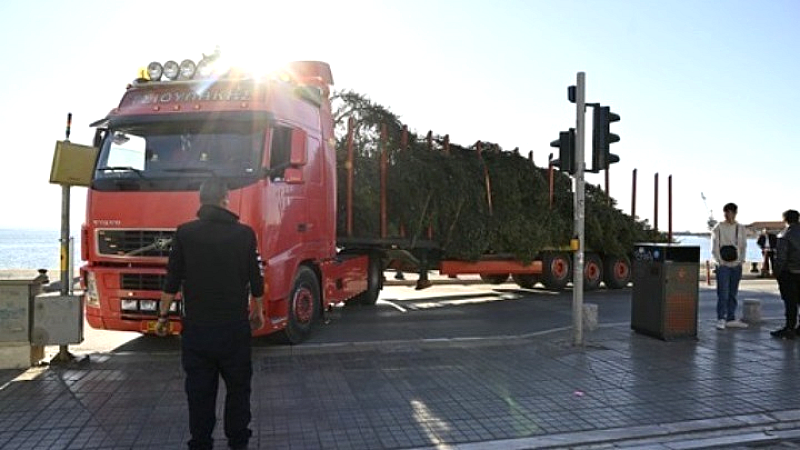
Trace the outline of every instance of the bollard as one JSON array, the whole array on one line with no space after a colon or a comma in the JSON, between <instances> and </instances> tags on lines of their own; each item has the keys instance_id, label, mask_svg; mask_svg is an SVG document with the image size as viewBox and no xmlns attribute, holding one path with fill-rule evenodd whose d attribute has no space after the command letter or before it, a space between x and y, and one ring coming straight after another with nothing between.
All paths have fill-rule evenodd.
<instances>
[{"instance_id":1,"label":"bollard","mask_svg":"<svg viewBox=\"0 0 800 450\"><path fill-rule=\"evenodd\" d=\"M756 324L761 323L761 304L760 300L756 299L744 299L743 304L743 312L742 321L743 321L749 324Z\"/></svg>"},{"instance_id":2,"label":"bollard","mask_svg":"<svg viewBox=\"0 0 800 450\"><path fill-rule=\"evenodd\" d=\"M591 303L583 303L583 328L589 331L593 331L597 328L598 324L598 305Z\"/></svg>"}]
</instances>

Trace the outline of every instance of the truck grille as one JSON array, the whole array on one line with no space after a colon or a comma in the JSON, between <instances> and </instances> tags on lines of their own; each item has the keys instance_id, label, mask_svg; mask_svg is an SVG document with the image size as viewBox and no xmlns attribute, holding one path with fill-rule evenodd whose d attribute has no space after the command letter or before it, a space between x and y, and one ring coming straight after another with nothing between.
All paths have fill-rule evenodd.
<instances>
[{"instance_id":1,"label":"truck grille","mask_svg":"<svg viewBox=\"0 0 800 450\"><path fill-rule=\"evenodd\" d=\"M174 230L97 230L98 253L104 255L138 257L167 257L169 253L171 240L174 234Z\"/></svg>"},{"instance_id":2,"label":"truck grille","mask_svg":"<svg viewBox=\"0 0 800 450\"><path fill-rule=\"evenodd\" d=\"M121 274L120 283L121 289L130 290L144 290L161 291L165 277L164 275L152 274Z\"/></svg>"}]
</instances>

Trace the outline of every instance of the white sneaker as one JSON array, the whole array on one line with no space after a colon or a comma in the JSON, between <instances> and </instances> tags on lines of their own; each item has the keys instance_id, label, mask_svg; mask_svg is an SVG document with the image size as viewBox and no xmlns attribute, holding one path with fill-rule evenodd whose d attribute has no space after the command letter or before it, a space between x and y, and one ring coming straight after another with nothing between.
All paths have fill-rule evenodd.
<instances>
[{"instance_id":1,"label":"white sneaker","mask_svg":"<svg viewBox=\"0 0 800 450\"><path fill-rule=\"evenodd\" d=\"M725 325L729 328L748 328L748 324L745 323L739 320L730 320L732 321L727 321Z\"/></svg>"},{"instance_id":2,"label":"white sneaker","mask_svg":"<svg viewBox=\"0 0 800 450\"><path fill-rule=\"evenodd\" d=\"M716 328L719 330L724 330L726 327L726 321L723 319L719 319L716 324Z\"/></svg>"}]
</instances>

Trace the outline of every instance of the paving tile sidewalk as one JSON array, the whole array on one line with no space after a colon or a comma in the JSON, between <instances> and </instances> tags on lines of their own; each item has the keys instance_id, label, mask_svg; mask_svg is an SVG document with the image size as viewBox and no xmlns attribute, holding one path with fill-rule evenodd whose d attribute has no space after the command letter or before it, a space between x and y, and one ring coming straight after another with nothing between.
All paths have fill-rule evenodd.
<instances>
[{"instance_id":1,"label":"paving tile sidewalk","mask_svg":"<svg viewBox=\"0 0 800 450\"><path fill-rule=\"evenodd\" d=\"M625 326L602 327L588 335L585 348L571 347L566 330L512 338L418 341L255 348L252 449L286 449L527 448L612 444L620 440L664 438L681 433L747 431L766 428L791 428L800 422L800 390L796 389L800 368L800 342L774 340L767 333L777 322L744 330L715 331L710 323L701 323L700 341L664 342L633 333ZM188 438L187 415L178 352L92 354L89 363L22 371L0 371L0 449L180 449ZM216 430L217 448L226 448L219 423Z\"/></svg>"}]
</instances>

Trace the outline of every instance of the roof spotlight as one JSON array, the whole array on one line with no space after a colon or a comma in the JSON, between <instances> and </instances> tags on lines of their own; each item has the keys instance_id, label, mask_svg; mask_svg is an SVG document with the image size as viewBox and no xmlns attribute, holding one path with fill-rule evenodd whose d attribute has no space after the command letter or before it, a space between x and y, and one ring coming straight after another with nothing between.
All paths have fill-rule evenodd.
<instances>
[{"instance_id":1,"label":"roof spotlight","mask_svg":"<svg viewBox=\"0 0 800 450\"><path fill-rule=\"evenodd\" d=\"M173 80L177 79L180 72L179 66L177 62L171 60L164 63L163 70L164 74L168 79Z\"/></svg>"},{"instance_id":2,"label":"roof spotlight","mask_svg":"<svg viewBox=\"0 0 800 450\"><path fill-rule=\"evenodd\" d=\"M156 62L151 62L147 67L148 78L152 81L159 81L163 73L163 67L160 63Z\"/></svg>"},{"instance_id":3,"label":"roof spotlight","mask_svg":"<svg viewBox=\"0 0 800 450\"><path fill-rule=\"evenodd\" d=\"M196 71L196 65L192 60L186 59L181 62L180 67L180 75L182 79L192 79Z\"/></svg>"},{"instance_id":4,"label":"roof spotlight","mask_svg":"<svg viewBox=\"0 0 800 450\"><path fill-rule=\"evenodd\" d=\"M196 71L199 78L210 78L213 74L214 70L213 61L207 58L203 58L197 65Z\"/></svg>"}]
</instances>

